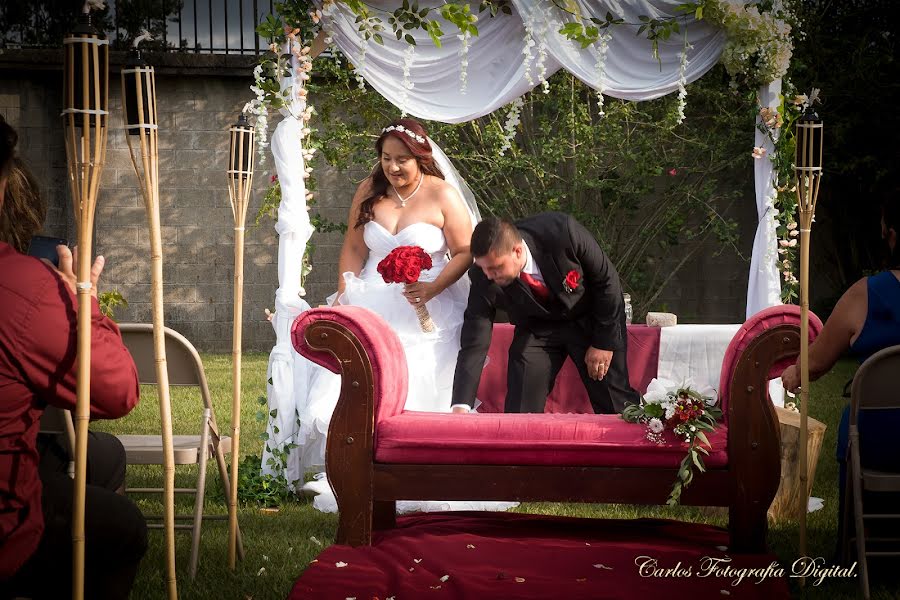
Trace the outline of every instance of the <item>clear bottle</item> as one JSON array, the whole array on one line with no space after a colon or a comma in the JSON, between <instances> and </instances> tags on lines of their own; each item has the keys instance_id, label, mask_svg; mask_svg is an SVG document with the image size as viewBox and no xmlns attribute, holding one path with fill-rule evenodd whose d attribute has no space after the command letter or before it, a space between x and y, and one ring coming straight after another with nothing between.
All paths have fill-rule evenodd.
<instances>
[{"instance_id":1,"label":"clear bottle","mask_svg":"<svg viewBox=\"0 0 900 600\"><path fill-rule=\"evenodd\" d=\"M629 293L623 294L625 307L626 324L632 324L633 314L633 310L631 302L631 297Z\"/></svg>"}]
</instances>

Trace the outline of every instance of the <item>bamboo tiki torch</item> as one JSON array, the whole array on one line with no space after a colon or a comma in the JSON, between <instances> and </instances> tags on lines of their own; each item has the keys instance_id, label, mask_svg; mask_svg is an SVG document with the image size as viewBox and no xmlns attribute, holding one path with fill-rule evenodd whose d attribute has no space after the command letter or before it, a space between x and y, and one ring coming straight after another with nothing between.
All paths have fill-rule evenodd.
<instances>
[{"instance_id":1,"label":"bamboo tiki torch","mask_svg":"<svg viewBox=\"0 0 900 600\"><path fill-rule=\"evenodd\" d=\"M134 170L140 185L148 219L150 238L152 314L154 347L164 458L164 520L166 551L166 583L168 598L174 600L178 598L175 565L175 514L174 499L175 473L171 407L165 347L161 232L159 210L159 179L158 126L155 75L155 70L143 60L138 45L149 33L136 38L126 65L121 72L123 113L127 141Z\"/></svg>"},{"instance_id":2,"label":"bamboo tiki torch","mask_svg":"<svg viewBox=\"0 0 900 600\"><path fill-rule=\"evenodd\" d=\"M234 221L234 293L233 316L233 391L232 414L232 454L229 507L228 564L231 570L235 569L238 530L237 509L240 421L241 393L242 310L244 241L244 228L251 190L254 165L254 129L247 120L246 116L242 114L230 130L230 158L228 174L229 195Z\"/></svg>"},{"instance_id":3,"label":"bamboo tiki torch","mask_svg":"<svg viewBox=\"0 0 900 600\"><path fill-rule=\"evenodd\" d=\"M72 532L73 554L72 595L75 600L84 598L85 542L84 520L85 516L88 424L90 415L91 320L92 303L91 290L92 239L95 209L106 151L108 119L108 40L92 23L90 9L86 6L73 31L64 38L64 80L63 117L68 173L71 187L78 243L77 280L77 396L75 416L76 433L74 494Z\"/></svg>"},{"instance_id":4,"label":"bamboo tiki torch","mask_svg":"<svg viewBox=\"0 0 900 600\"><path fill-rule=\"evenodd\" d=\"M800 287L801 327L800 370L801 375L799 473L802 494L799 510L800 556L806 556L806 530L809 492L807 455L809 384L809 359L808 355L809 337L809 247L811 230L822 173L823 123L810 106L797 122L795 163L796 187L800 220Z\"/></svg>"}]
</instances>

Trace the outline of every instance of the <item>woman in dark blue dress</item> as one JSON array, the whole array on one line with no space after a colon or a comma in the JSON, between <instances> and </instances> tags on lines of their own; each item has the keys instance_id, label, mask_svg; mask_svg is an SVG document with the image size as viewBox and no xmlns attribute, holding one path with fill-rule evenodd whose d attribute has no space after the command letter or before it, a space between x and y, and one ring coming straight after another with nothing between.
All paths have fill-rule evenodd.
<instances>
[{"instance_id":1,"label":"woman in dark blue dress","mask_svg":"<svg viewBox=\"0 0 900 600\"><path fill-rule=\"evenodd\" d=\"M900 202L896 196L885 204L882 213L882 237L888 258L886 271L859 280L841 297L819 336L809 348L810 380L814 380L829 371L842 354L848 353L861 363L881 349L900 344L900 249L898 245L898 232L900 228ZM890 471L900 471L900 446L897 442L897 434L900 429L900 410L886 410L862 411L858 420L861 462L869 468ZM837 459L840 465L840 495L839 518L843 511L850 408L848 404L843 413L838 433ZM799 366L795 365L785 370L782 376L784 387L796 391L800 384Z\"/></svg>"}]
</instances>

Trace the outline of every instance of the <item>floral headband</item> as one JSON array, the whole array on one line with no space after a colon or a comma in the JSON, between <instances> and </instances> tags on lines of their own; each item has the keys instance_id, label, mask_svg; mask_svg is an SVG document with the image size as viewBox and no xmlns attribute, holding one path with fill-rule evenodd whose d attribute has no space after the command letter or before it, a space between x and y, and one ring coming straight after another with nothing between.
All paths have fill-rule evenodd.
<instances>
[{"instance_id":1,"label":"floral headband","mask_svg":"<svg viewBox=\"0 0 900 600\"><path fill-rule=\"evenodd\" d=\"M422 136L415 133L411 130L406 128L402 125L395 126L391 125L382 129L382 134L394 131L407 134L411 138L420 143L425 143L426 139Z\"/></svg>"}]
</instances>

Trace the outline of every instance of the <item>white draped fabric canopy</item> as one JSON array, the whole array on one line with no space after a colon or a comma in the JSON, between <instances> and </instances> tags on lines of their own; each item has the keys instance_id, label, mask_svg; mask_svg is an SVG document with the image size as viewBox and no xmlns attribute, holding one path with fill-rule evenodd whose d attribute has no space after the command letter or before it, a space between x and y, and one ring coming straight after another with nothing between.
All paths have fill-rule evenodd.
<instances>
[{"instance_id":1,"label":"white draped fabric canopy","mask_svg":"<svg viewBox=\"0 0 900 600\"><path fill-rule=\"evenodd\" d=\"M462 43L457 34L449 33L441 38L441 48L436 47L426 33L420 29L410 32L417 42L408 78L414 86L411 90L404 87L403 62L408 43L387 34L382 45L372 41L363 44L353 12L340 2L325 17L325 26L338 48L357 66L361 64L361 74L371 86L395 105L420 118L451 123L465 122L490 113L530 91L538 81L542 70L546 79L561 68L567 69L588 85L614 97L631 100L649 100L676 91L684 39L677 35L659 44L659 62L653 55L647 38L635 36L636 26L622 25L609 28L611 36L602 75L597 67L597 48L594 44L585 49L558 33L560 27L576 18L546 0L513 0L513 14L478 19L479 35L468 39L467 89L460 90L460 50ZM687 81L694 81L716 64L725 41L724 35L702 21L695 21L684 28L689 43ZM584 14L605 15L608 10L625 17L626 22L637 22L637 15L664 16L681 2L672 0L627 3L580 0ZM445 22L441 29L452 33L456 26ZM472 2L473 13L477 14L478 2ZM441 4L437 2L420 2L422 6ZM392 2L372 3L388 7ZM526 48L532 59L525 61ZM526 29L533 43L528 45Z\"/></svg>"},{"instance_id":2,"label":"white draped fabric canopy","mask_svg":"<svg viewBox=\"0 0 900 600\"><path fill-rule=\"evenodd\" d=\"M442 21L441 47L436 47L426 32L418 28L409 32L417 42L410 56L409 44L384 31L383 45L371 40L364 42L354 13L342 2L328 4L321 25L370 85L401 110L419 118L450 123L465 122L490 113L529 92L560 69L566 69L589 86L611 97L637 101L654 99L678 90L682 52L688 52L684 78L689 83L699 78L717 63L726 42L725 34L705 21L688 18L682 22L681 32L659 42L659 58L654 57L646 35L636 35L640 14L655 18L674 16L682 0L574 0L583 15L603 17L609 12L626 22L602 31L608 37L604 61L598 60L601 43L584 48L558 33L561 27L577 18L547 0L511 0L512 14L489 17L487 12L481 14L477 24L479 35L468 38L465 90L461 84L463 42L455 25ZM279 211L279 284L275 324L278 340L270 360L270 408L279 408L279 434L269 435L280 440L290 439L294 389L305 387L304 374L287 370L292 361L288 328L295 315L309 306L296 295L299 288L300 260L312 231L306 211L305 189L301 179L293 189L285 188L285 176L304 172L299 136L292 134L297 119L288 115L273 134L272 147L282 185L282 201ZM755 165L756 204L759 222L754 241L747 297L747 316L780 302L780 283L775 257L776 247L773 172L770 160L756 160ZM764 106L777 104L780 80L763 87L759 93ZM396 1L370 0L368 6L393 10L399 5ZM419 0L420 7L441 5L438 0ZM767 146L763 134L756 132L756 146ZM478 15L479 0L470 1L472 14ZM303 475L289 472L289 480ZM744 0L728 0L741 5Z\"/></svg>"}]
</instances>

